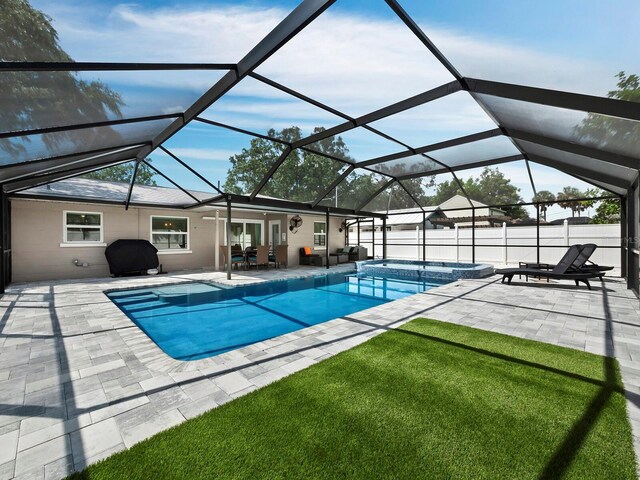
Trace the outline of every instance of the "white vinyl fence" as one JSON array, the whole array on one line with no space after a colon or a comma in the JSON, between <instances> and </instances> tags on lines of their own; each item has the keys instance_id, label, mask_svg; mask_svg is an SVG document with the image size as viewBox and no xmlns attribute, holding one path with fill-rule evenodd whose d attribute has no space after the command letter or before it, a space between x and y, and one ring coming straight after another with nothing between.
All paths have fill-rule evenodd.
<instances>
[{"instance_id":1,"label":"white vinyl fence","mask_svg":"<svg viewBox=\"0 0 640 480\"><path fill-rule=\"evenodd\" d=\"M566 251L566 247L573 244L594 243L599 247L590 259L596 263L620 268L620 224L568 225L565 221L564 225L540 226L540 262L556 264ZM499 265L536 261L536 226L516 227L503 227L492 228L477 228L475 232L475 261ZM472 262L472 230L468 228L453 229L426 230L426 260ZM395 231L387 231L387 257L402 259L422 259L422 229ZM360 244L368 248L368 254L372 255L372 232L360 232ZM382 232L375 232L375 256L379 259L382 255ZM351 245L356 243L357 231L349 234Z\"/></svg>"}]
</instances>

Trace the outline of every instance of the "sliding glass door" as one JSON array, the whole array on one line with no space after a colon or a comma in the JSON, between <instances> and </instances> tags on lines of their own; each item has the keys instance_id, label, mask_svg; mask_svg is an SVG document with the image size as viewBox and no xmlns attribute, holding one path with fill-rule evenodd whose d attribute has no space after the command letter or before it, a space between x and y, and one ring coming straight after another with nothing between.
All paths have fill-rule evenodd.
<instances>
[{"instance_id":1,"label":"sliding glass door","mask_svg":"<svg viewBox=\"0 0 640 480\"><path fill-rule=\"evenodd\" d=\"M269 223L269 244L272 251L275 251L275 247L277 247L281 242L280 224L280 220L270 220Z\"/></svg>"},{"instance_id":2,"label":"sliding glass door","mask_svg":"<svg viewBox=\"0 0 640 480\"><path fill-rule=\"evenodd\" d=\"M260 220L238 220L231 222L231 236L230 241L232 246L240 246L243 250L249 247L256 247L264 244L264 222ZM226 236L226 222L225 224L225 238Z\"/></svg>"}]
</instances>

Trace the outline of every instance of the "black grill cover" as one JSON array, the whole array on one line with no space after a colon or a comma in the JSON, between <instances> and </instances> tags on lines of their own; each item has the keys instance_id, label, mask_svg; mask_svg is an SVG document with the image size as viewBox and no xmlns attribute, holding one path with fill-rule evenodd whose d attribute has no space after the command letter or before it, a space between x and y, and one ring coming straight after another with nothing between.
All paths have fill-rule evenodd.
<instances>
[{"instance_id":1,"label":"black grill cover","mask_svg":"<svg viewBox=\"0 0 640 480\"><path fill-rule=\"evenodd\" d=\"M112 275L119 276L128 273L138 273L151 269L158 268L159 264L159 260L157 254L157 250L148 240L126 239L121 239L113 242L105 249L105 255L109 264L110 271Z\"/></svg>"}]
</instances>

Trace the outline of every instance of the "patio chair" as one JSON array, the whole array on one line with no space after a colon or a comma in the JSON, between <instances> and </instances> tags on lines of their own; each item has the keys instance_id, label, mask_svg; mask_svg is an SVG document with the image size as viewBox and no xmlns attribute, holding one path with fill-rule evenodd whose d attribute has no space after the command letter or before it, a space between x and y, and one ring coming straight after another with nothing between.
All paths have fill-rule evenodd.
<instances>
[{"instance_id":1,"label":"patio chair","mask_svg":"<svg viewBox=\"0 0 640 480\"><path fill-rule=\"evenodd\" d=\"M311 247L301 247L299 250L299 265L316 265L316 262L321 262L320 255L313 253Z\"/></svg>"},{"instance_id":2,"label":"patio chair","mask_svg":"<svg viewBox=\"0 0 640 480\"><path fill-rule=\"evenodd\" d=\"M234 253L232 248L231 264L233 268L234 267L239 270L239 266L244 266L245 262L244 256L240 253ZM220 245L220 252L223 264L226 269L227 263L227 245Z\"/></svg>"},{"instance_id":3,"label":"patio chair","mask_svg":"<svg viewBox=\"0 0 640 480\"><path fill-rule=\"evenodd\" d=\"M255 262L257 267L264 266L268 268L269 260L269 245L259 245L256 250L256 260Z\"/></svg>"},{"instance_id":4,"label":"patio chair","mask_svg":"<svg viewBox=\"0 0 640 480\"><path fill-rule=\"evenodd\" d=\"M275 249L275 263L278 268L283 264L286 268L288 265L288 245L278 245Z\"/></svg>"},{"instance_id":5,"label":"patio chair","mask_svg":"<svg viewBox=\"0 0 640 480\"><path fill-rule=\"evenodd\" d=\"M257 251L256 247L250 246L251 247L246 247L245 251L246 263L248 267L251 267L251 265L258 265L257 258Z\"/></svg>"},{"instance_id":6,"label":"patio chair","mask_svg":"<svg viewBox=\"0 0 640 480\"><path fill-rule=\"evenodd\" d=\"M510 284L514 275L526 275L561 280L574 280L577 287L581 281L591 290L589 279L596 278L600 279L604 276L604 272L595 270L588 270L576 269L574 265L586 262L588 258L581 257L583 245L572 245L565 254L557 265L551 270L545 270L537 268L516 268L498 269L495 273L503 275L502 284L505 280Z\"/></svg>"},{"instance_id":7,"label":"patio chair","mask_svg":"<svg viewBox=\"0 0 640 480\"><path fill-rule=\"evenodd\" d=\"M330 256L336 258L336 263L338 264L342 263L343 258L345 262L349 262L349 257L350 247L345 247L343 248L338 248L335 253L330 253Z\"/></svg>"},{"instance_id":8,"label":"patio chair","mask_svg":"<svg viewBox=\"0 0 640 480\"><path fill-rule=\"evenodd\" d=\"M349 261L352 262L357 261L366 260L368 255L366 247L360 246L351 246L349 252ZM348 249L345 247L345 251Z\"/></svg>"}]
</instances>

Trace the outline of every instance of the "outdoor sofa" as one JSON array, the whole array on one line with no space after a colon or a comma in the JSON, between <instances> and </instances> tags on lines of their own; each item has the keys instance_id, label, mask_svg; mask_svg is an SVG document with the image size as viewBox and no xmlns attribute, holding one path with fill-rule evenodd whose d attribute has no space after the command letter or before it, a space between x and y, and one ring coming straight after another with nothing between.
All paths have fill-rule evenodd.
<instances>
[{"instance_id":1,"label":"outdoor sofa","mask_svg":"<svg viewBox=\"0 0 640 480\"><path fill-rule=\"evenodd\" d=\"M322 266L326 266L326 257L324 252L321 254L315 253L311 247L301 247L299 250L299 265ZM330 265L336 265L337 261L337 257L329 256Z\"/></svg>"}]
</instances>

